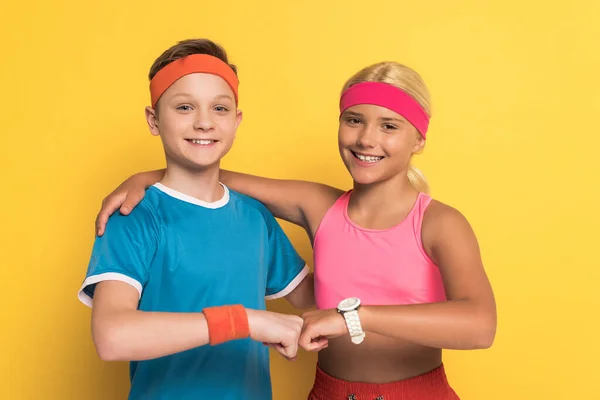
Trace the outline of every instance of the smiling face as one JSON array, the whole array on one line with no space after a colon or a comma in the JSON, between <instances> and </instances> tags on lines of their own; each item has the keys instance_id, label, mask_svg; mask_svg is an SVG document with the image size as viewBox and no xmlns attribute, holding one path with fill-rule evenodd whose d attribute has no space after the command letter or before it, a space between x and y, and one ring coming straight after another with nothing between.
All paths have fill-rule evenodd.
<instances>
[{"instance_id":1,"label":"smiling face","mask_svg":"<svg viewBox=\"0 0 600 400\"><path fill-rule=\"evenodd\" d=\"M230 149L234 141L236 132L242 118L241 111L237 110L233 92L225 80L215 75L202 73L196 73L183 76L171 85L161 96L156 109L146 107L146 116L151 133L161 137L168 165L175 164L188 169L199 170L219 165L220 161Z\"/></svg>"},{"instance_id":2,"label":"smiling face","mask_svg":"<svg viewBox=\"0 0 600 400\"><path fill-rule=\"evenodd\" d=\"M347 109L341 114L338 135L338 143L340 154L347 169L356 183L363 184L371 184L387 180L402 174L406 175L412 155L421 151L425 143L425 139L421 136L414 126L399 114L386 108L374 105L362 104Z\"/></svg>"}]
</instances>

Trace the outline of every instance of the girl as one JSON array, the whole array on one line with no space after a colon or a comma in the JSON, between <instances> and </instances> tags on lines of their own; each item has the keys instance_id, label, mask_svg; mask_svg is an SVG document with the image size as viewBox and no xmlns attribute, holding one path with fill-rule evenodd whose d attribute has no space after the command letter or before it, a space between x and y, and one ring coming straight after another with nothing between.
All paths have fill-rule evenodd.
<instances>
[{"instance_id":1,"label":"girl","mask_svg":"<svg viewBox=\"0 0 600 400\"><path fill-rule=\"evenodd\" d=\"M314 285L317 310L305 313L303 331L298 344L308 351L319 351L315 382L309 400L364 399L459 399L447 381L442 361L442 349L483 349L491 346L496 332L496 307L492 289L485 272L474 232L463 215L453 208L431 198L424 178L410 163L413 156L424 149L430 117L430 95L420 75L408 67L392 62L382 62L363 69L346 81L341 94L338 139L340 155L354 182L353 189L346 191L311 182L269 179L222 170L221 180L231 188L255 198L265 204L275 216L304 227L313 245L315 271ZM132 176L106 199L97 220L98 234L102 234L108 216L119 208L125 215L143 198L145 189L162 178L162 171L153 171Z\"/></svg>"}]
</instances>

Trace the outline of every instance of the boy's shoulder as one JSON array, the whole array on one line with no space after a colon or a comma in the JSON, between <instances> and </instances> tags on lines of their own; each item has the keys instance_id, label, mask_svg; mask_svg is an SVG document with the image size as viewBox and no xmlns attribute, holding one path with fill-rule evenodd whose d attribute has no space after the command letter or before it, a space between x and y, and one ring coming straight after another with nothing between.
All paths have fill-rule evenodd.
<instances>
[{"instance_id":1,"label":"boy's shoulder","mask_svg":"<svg viewBox=\"0 0 600 400\"><path fill-rule=\"evenodd\" d=\"M275 218L265 205L259 201L251 197L241 193L228 188L229 191L230 201L234 202L247 209L254 212L258 212L265 220L270 220Z\"/></svg>"},{"instance_id":2,"label":"boy's shoulder","mask_svg":"<svg viewBox=\"0 0 600 400\"><path fill-rule=\"evenodd\" d=\"M144 198L134 207L132 209L128 215L124 215L117 211L109 217L109 221L112 220L123 219L124 221L128 221L141 223L153 221L156 221L160 205L159 197L155 188L150 187L146 191Z\"/></svg>"}]
</instances>

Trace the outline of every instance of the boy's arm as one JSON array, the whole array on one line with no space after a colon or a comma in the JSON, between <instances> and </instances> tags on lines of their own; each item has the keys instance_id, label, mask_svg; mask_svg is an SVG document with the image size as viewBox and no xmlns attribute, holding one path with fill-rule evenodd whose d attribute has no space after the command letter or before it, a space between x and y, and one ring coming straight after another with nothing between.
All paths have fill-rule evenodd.
<instances>
[{"instance_id":1,"label":"boy's arm","mask_svg":"<svg viewBox=\"0 0 600 400\"><path fill-rule=\"evenodd\" d=\"M272 214L261 203L260 207L268 227L269 245L269 266L267 284L266 299L271 300L281 298L285 298L290 304L299 309L305 309L310 308L315 304L314 297L314 275L309 272L309 267L298 253L281 227Z\"/></svg>"},{"instance_id":2,"label":"boy's arm","mask_svg":"<svg viewBox=\"0 0 600 400\"><path fill-rule=\"evenodd\" d=\"M240 305L199 309L192 313L148 312L137 309L147 284L151 278L150 270L157 250L161 245L161 224L150 202L140 204L129 216L113 215L104 236L95 239L86 277L78 294L81 301L92 308L92 324L93 338L101 358L108 360L145 360L173 354L209 343L215 345L225 341L247 337L260 342L281 345L275 348L284 356L290 358L295 356L297 349L297 338L302 325L300 317L245 309Z\"/></svg>"},{"instance_id":3,"label":"boy's arm","mask_svg":"<svg viewBox=\"0 0 600 400\"><path fill-rule=\"evenodd\" d=\"M208 344L210 338L208 321L203 313L186 313L146 312L137 310L139 294L133 286L120 281L104 281L97 284L94 296L92 312L92 335L98 353L101 359L108 361L119 361L146 360L169 355ZM297 343L303 320L296 316L246 309L251 339L273 345L285 358L295 358L297 351Z\"/></svg>"},{"instance_id":4,"label":"boy's arm","mask_svg":"<svg viewBox=\"0 0 600 400\"><path fill-rule=\"evenodd\" d=\"M314 273L309 273L297 287L289 294L285 298L291 305L298 309L307 309L311 308L315 305L314 292Z\"/></svg>"},{"instance_id":5,"label":"boy's arm","mask_svg":"<svg viewBox=\"0 0 600 400\"><path fill-rule=\"evenodd\" d=\"M95 345L100 358L107 361L138 360L145 360L161 357L207 344L209 340L207 320L202 313L158 313L138 311L137 308L139 295L136 289L127 283L119 281L103 281L96 286L92 311L92 334Z\"/></svg>"}]
</instances>

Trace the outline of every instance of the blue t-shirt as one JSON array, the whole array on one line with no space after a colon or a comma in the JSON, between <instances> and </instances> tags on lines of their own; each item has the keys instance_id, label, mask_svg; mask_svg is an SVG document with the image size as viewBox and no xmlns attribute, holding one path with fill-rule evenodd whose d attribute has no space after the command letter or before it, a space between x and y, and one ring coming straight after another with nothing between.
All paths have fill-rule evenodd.
<instances>
[{"instance_id":1,"label":"blue t-shirt","mask_svg":"<svg viewBox=\"0 0 600 400\"><path fill-rule=\"evenodd\" d=\"M222 199L213 203L207 203L168 188L159 183L148 189L142 202L126 217L116 213L110 217L104 236L96 238L85 280L79 293L80 300L91 307L95 284L105 280L119 280L130 284L140 292L139 310L165 312L200 312L206 307L233 304L241 304L248 308L262 310L266 308L264 299L275 299L289 294L307 275L308 269L273 216L260 202L226 188ZM248 338L213 346L207 345L156 359L130 363L131 388L129 399L178 399L267 400L272 398L268 351L267 347Z\"/></svg>"}]
</instances>

